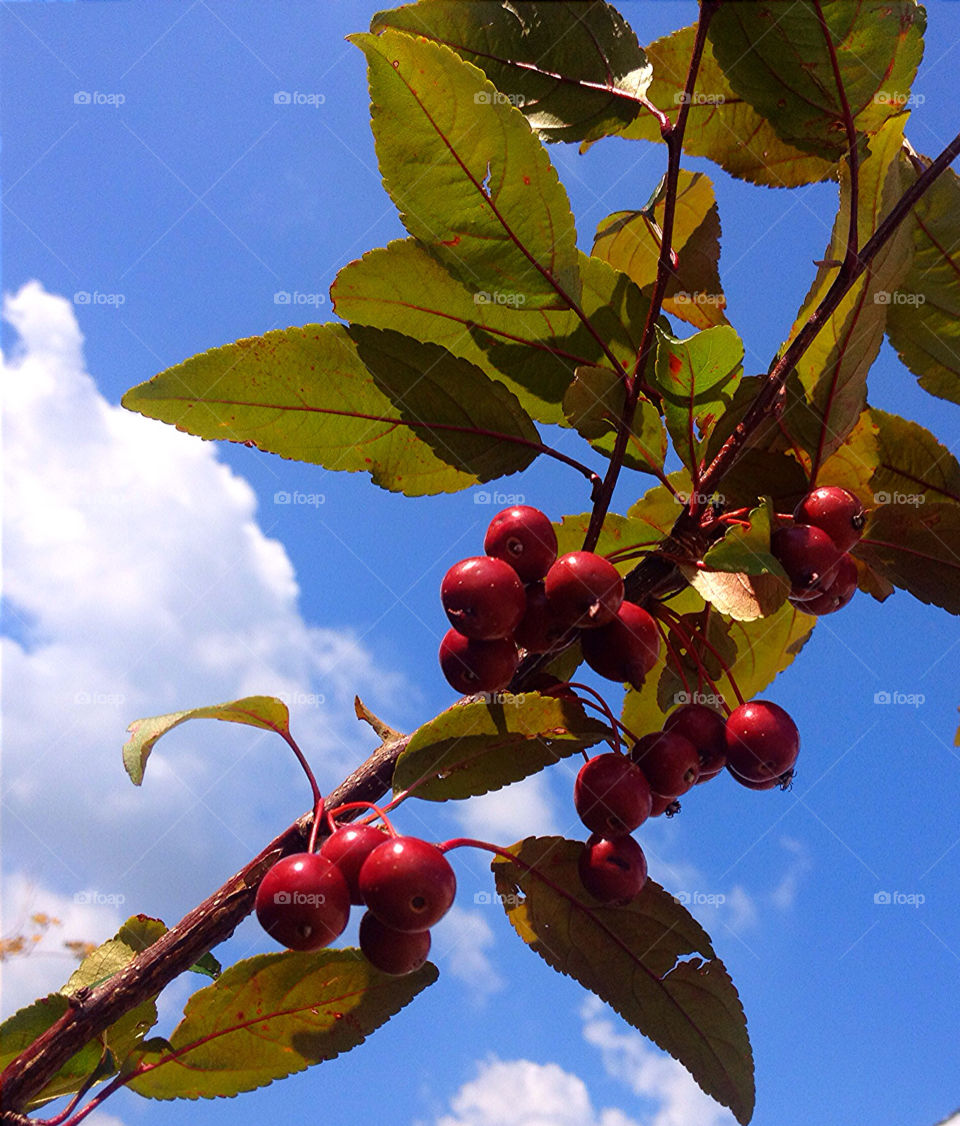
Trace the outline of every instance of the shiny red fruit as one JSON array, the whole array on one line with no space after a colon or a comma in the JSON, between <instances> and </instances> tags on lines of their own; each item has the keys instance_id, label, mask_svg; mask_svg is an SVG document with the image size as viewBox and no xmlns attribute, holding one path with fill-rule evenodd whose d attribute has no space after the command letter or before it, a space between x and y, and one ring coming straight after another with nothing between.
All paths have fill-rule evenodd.
<instances>
[{"instance_id":1,"label":"shiny red fruit","mask_svg":"<svg viewBox=\"0 0 960 1126\"><path fill-rule=\"evenodd\" d=\"M653 799L651 811L651 817L665 815L669 818L674 816L680 812L681 808L681 804L677 799L664 797L656 794L652 794Z\"/></svg>"},{"instance_id":2,"label":"shiny red fruit","mask_svg":"<svg viewBox=\"0 0 960 1126\"><path fill-rule=\"evenodd\" d=\"M834 576L822 591L814 596L800 600L791 598L790 601L799 609L808 614L819 616L835 612L846 606L857 591L858 579L856 566L851 556L845 553L841 558Z\"/></svg>"},{"instance_id":3,"label":"shiny red fruit","mask_svg":"<svg viewBox=\"0 0 960 1126\"><path fill-rule=\"evenodd\" d=\"M370 853L360 870L359 887L367 908L386 926L402 932L418 932L427 930L444 916L453 902L456 890L456 879L452 868L444 855L436 846L415 837L395 837L380 845Z\"/></svg>"},{"instance_id":4,"label":"shiny red fruit","mask_svg":"<svg viewBox=\"0 0 960 1126\"><path fill-rule=\"evenodd\" d=\"M811 597L821 592L832 579L840 560L841 554L830 537L818 527L798 524L776 530L771 537L770 545L772 553L784 568L792 584L791 595L795 598Z\"/></svg>"},{"instance_id":5,"label":"shiny red fruit","mask_svg":"<svg viewBox=\"0 0 960 1126\"><path fill-rule=\"evenodd\" d=\"M826 533L842 553L848 551L860 540L866 521L866 516L862 504L852 493L838 486L822 486L814 489L799 502L794 512L794 519L798 524L814 526Z\"/></svg>"},{"instance_id":6,"label":"shiny red fruit","mask_svg":"<svg viewBox=\"0 0 960 1126\"><path fill-rule=\"evenodd\" d=\"M631 758L640 768L646 777L654 794L667 798L674 799L684 794L697 782L700 772L700 759L696 748L692 742L675 731L661 731L644 736L635 743L631 751Z\"/></svg>"},{"instance_id":7,"label":"shiny red fruit","mask_svg":"<svg viewBox=\"0 0 960 1126\"><path fill-rule=\"evenodd\" d=\"M271 867L260 882L255 899L255 909L260 925L277 941L292 950L310 951L322 948L336 940L346 927L350 909L350 892L346 880L332 861L316 853L301 853L284 857Z\"/></svg>"},{"instance_id":8,"label":"shiny red fruit","mask_svg":"<svg viewBox=\"0 0 960 1126\"><path fill-rule=\"evenodd\" d=\"M519 664L519 654L513 641L508 639L481 641L466 638L456 630L452 629L446 633L439 650L439 661L445 677L453 688L465 695L483 692L497 692L508 686Z\"/></svg>"},{"instance_id":9,"label":"shiny red fruit","mask_svg":"<svg viewBox=\"0 0 960 1126\"><path fill-rule=\"evenodd\" d=\"M665 718L663 731L671 731L688 739L697 750L700 761L699 783L716 776L726 764L726 720L720 713L707 705L692 703L682 705Z\"/></svg>"},{"instance_id":10,"label":"shiny red fruit","mask_svg":"<svg viewBox=\"0 0 960 1126\"><path fill-rule=\"evenodd\" d=\"M621 836L614 839L605 839L591 836L579 857L578 868L581 881L588 892L602 903L619 906L626 905L639 894L647 880L647 862L640 846L631 836Z\"/></svg>"},{"instance_id":11,"label":"shiny red fruit","mask_svg":"<svg viewBox=\"0 0 960 1126\"><path fill-rule=\"evenodd\" d=\"M488 556L495 557L510 565L525 583L542 579L557 558L558 543L555 531L547 516L540 510L531 506L517 505L500 511L491 521L484 540L484 550Z\"/></svg>"},{"instance_id":12,"label":"shiny red fruit","mask_svg":"<svg viewBox=\"0 0 960 1126\"><path fill-rule=\"evenodd\" d=\"M510 638L526 611L526 597L523 585L514 569L499 559L482 556L463 559L448 570L441 584L441 601L451 625L461 634L475 640L492 640Z\"/></svg>"},{"instance_id":13,"label":"shiny red fruit","mask_svg":"<svg viewBox=\"0 0 960 1126\"><path fill-rule=\"evenodd\" d=\"M547 600L543 582L536 582L528 585L526 589L526 611L515 631L514 638L516 644L531 653L548 652L558 643L568 629L557 622Z\"/></svg>"},{"instance_id":14,"label":"shiny red fruit","mask_svg":"<svg viewBox=\"0 0 960 1126\"><path fill-rule=\"evenodd\" d=\"M361 919L358 938L360 949L374 967L387 974L399 976L414 972L426 962L431 944L431 936L429 930L414 932L402 932L385 925L368 910Z\"/></svg>"},{"instance_id":15,"label":"shiny red fruit","mask_svg":"<svg viewBox=\"0 0 960 1126\"><path fill-rule=\"evenodd\" d=\"M619 609L624 597L623 580L614 566L602 557L591 552L579 551L569 553L559 558L550 568L544 580L548 602L558 623L568 627L595 628L611 621Z\"/></svg>"},{"instance_id":16,"label":"shiny red fruit","mask_svg":"<svg viewBox=\"0 0 960 1126\"><path fill-rule=\"evenodd\" d=\"M793 768L799 752L799 733L792 719L784 709L771 702L755 700L739 706L728 717L726 726L728 769L740 780L745 779L749 782L763 782L780 777Z\"/></svg>"},{"instance_id":17,"label":"shiny red fruit","mask_svg":"<svg viewBox=\"0 0 960 1126\"><path fill-rule=\"evenodd\" d=\"M747 788L754 790L768 790L776 788L787 791L791 786L795 772L791 769L778 777L769 778L759 782L745 778L732 770L728 770L738 783Z\"/></svg>"},{"instance_id":18,"label":"shiny red fruit","mask_svg":"<svg viewBox=\"0 0 960 1126\"><path fill-rule=\"evenodd\" d=\"M337 866L349 886L352 905L359 905L363 903L358 884L359 870L371 851L388 839L384 830L370 825L349 825L339 828L326 838L320 848L319 853Z\"/></svg>"},{"instance_id":19,"label":"shiny red fruit","mask_svg":"<svg viewBox=\"0 0 960 1126\"><path fill-rule=\"evenodd\" d=\"M625 755L609 752L595 756L581 767L574 786L574 802L578 815L585 826L593 832L609 838L627 834L637 827L649 816L651 805L650 787L642 772Z\"/></svg>"},{"instance_id":20,"label":"shiny red fruit","mask_svg":"<svg viewBox=\"0 0 960 1126\"><path fill-rule=\"evenodd\" d=\"M655 620L645 609L631 602L623 602L613 620L600 628L584 632L580 638L584 657L590 667L601 676L622 683L626 682L639 690L648 672L656 665L660 650L660 639Z\"/></svg>"}]
</instances>

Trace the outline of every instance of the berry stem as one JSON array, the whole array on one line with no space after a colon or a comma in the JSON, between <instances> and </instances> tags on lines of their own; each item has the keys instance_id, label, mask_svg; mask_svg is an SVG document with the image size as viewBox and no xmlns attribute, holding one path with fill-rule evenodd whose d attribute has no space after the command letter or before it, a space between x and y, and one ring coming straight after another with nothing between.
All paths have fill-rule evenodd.
<instances>
[{"instance_id":1,"label":"berry stem","mask_svg":"<svg viewBox=\"0 0 960 1126\"><path fill-rule=\"evenodd\" d=\"M618 731L619 725L608 704L601 694L589 685L577 682L567 682L567 686L579 692L585 692L594 697L598 703L588 700L580 701L586 706L593 707L604 715L610 723L613 732L615 745L614 750L621 752L620 740Z\"/></svg>"},{"instance_id":2,"label":"berry stem","mask_svg":"<svg viewBox=\"0 0 960 1126\"><path fill-rule=\"evenodd\" d=\"M324 801L312 770L303 753L289 731L280 731L281 735L293 751L306 775L312 790L313 804L313 817L307 851L313 852L317 835L324 811Z\"/></svg>"},{"instance_id":3,"label":"berry stem","mask_svg":"<svg viewBox=\"0 0 960 1126\"><path fill-rule=\"evenodd\" d=\"M374 815L363 819L362 823L367 824L378 818L382 820L387 829L389 835L395 837L399 835L386 814L385 809L370 801L351 801L340 805L326 813L331 834L338 828L334 820L336 816L345 812L356 809L370 809ZM312 851L311 847L308 851Z\"/></svg>"}]
</instances>

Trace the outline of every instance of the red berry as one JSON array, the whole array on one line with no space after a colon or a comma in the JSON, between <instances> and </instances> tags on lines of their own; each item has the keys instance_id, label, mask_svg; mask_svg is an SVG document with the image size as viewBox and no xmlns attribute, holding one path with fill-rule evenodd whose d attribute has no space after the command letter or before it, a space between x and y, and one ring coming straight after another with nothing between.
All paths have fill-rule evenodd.
<instances>
[{"instance_id":1,"label":"red berry","mask_svg":"<svg viewBox=\"0 0 960 1126\"><path fill-rule=\"evenodd\" d=\"M840 610L848 604L857 590L858 580L856 565L850 555L843 554L833 577L820 594L804 599L789 599L795 606L808 614L820 616Z\"/></svg>"},{"instance_id":2,"label":"red berry","mask_svg":"<svg viewBox=\"0 0 960 1126\"><path fill-rule=\"evenodd\" d=\"M619 906L625 905L635 898L643 888L647 878L647 865L643 850L631 836L620 836L614 839L604 839L591 836L579 857L578 868L581 881L588 892L602 903Z\"/></svg>"},{"instance_id":3,"label":"red berry","mask_svg":"<svg viewBox=\"0 0 960 1126\"><path fill-rule=\"evenodd\" d=\"M749 782L763 782L781 777L795 765L799 749L799 734L793 721L785 710L774 703L755 700L739 706L728 717L726 726L728 769L740 780L745 779Z\"/></svg>"},{"instance_id":4,"label":"red berry","mask_svg":"<svg viewBox=\"0 0 960 1126\"><path fill-rule=\"evenodd\" d=\"M814 526L826 533L840 552L848 551L860 540L866 521L866 517L862 504L852 493L838 486L824 486L813 489L798 504L794 512L794 519L798 524Z\"/></svg>"},{"instance_id":5,"label":"red berry","mask_svg":"<svg viewBox=\"0 0 960 1126\"><path fill-rule=\"evenodd\" d=\"M439 659L444 676L454 689L465 695L482 692L495 692L508 687L519 663L519 655L513 641L508 639L480 641L467 638L452 628L446 633L440 646Z\"/></svg>"},{"instance_id":6,"label":"red berry","mask_svg":"<svg viewBox=\"0 0 960 1126\"><path fill-rule=\"evenodd\" d=\"M659 816L664 814L668 817L672 817L679 813L681 809L680 802L676 799L653 794L653 798L651 812L651 816Z\"/></svg>"},{"instance_id":7,"label":"red berry","mask_svg":"<svg viewBox=\"0 0 960 1126\"><path fill-rule=\"evenodd\" d=\"M666 798L674 799L687 792L697 781L700 771L700 759L696 748L690 740L674 731L661 731L644 736L635 743L631 751L631 757L644 773L654 793Z\"/></svg>"},{"instance_id":8,"label":"red berry","mask_svg":"<svg viewBox=\"0 0 960 1126\"><path fill-rule=\"evenodd\" d=\"M726 764L726 722L723 716L712 708L702 704L690 703L679 707L666 718L663 725L663 731L671 731L688 739L697 750L700 761L700 771L697 783L703 782L717 775Z\"/></svg>"},{"instance_id":9,"label":"red berry","mask_svg":"<svg viewBox=\"0 0 960 1126\"><path fill-rule=\"evenodd\" d=\"M568 630L556 621L547 601L543 582L536 582L528 585L526 589L526 611L514 634L514 639L517 645L532 653L548 652L556 645Z\"/></svg>"},{"instance_id":10,"label":"red berry","mask_svg":"<svg viewBox=\"0 0 960 1126\"><path fill-rule=\"evenodd\" d=\"M414 837L395 837L380 845L369 854L360 871L359 886L367 907L385 925L399 931L416 932L427 930L446 914L455 897L456 883L454 872L443 853L434 845Z\"/></svg>"},{"instance_id":11,"label":"red berry","mask_svg":"<svg viewBox=\"0 0 960 1126\"><path fill-rule=\"evenodd\" d=\"M626 834L639 826L649 815L651 804L650 787L642 772L624 755L609 752L595 756L581 767L574 786L574 803L580 819L588 829L605 837L614 837Z\"/></svg>"},{"instance_id":12,"label":"red berry","mask_svg":"<svg viewBox=\"0 0 960 1126\"><path fill-rule=\"evenodd\" d=\"M359 905L364 903L359 891L358 882L359 870L371 851L387 839L385 832L380 828L369 825L349 825L337 829L324 841L319 850L320 854L336 864L348 885L352 904Z\"/></svg>"},{"instance_id":13,"label":"red berry","mask_svg":"<svg viewBox=\"0 0 960 1126\"><path fill-rule=\"evenodd\" d=\"M483 556L463 559L448 570L441 584L441 600L450 623L464 636L477 640L493 640L511 637L526 610L526 597L523 586L513 568L498 559Z\"/></svg>"},{"instance_id":14,"label":"red berry","mask_svg":"<svg viewBox=\"0 0 960 1126\"><path fill-rule=\"evenodd\" d=\"M731 774L740 785L753 790L770 790L776 788L787 791L791 786L794 775L794 770L789 770L779 777L769 778L759 782L747 779L738 774L730 769Z\"/></svg>"},{"instance_id":15,"label":"red berry","mask_svg":"<svg viewBox=\"0 0 960 1126\"><path fill-rule=\"evenodd\" d=\"M639 690L646 675L655 666L660 650L660 639L655 621L645 609L631 602L623 602L615 618L608 624L582 634L581 643L584 656L589 666L600 675L611 680L628 683Z\"/></svg>"},{"instance_id":16,"label":"red berry","mask_svg":"<svg viewBox=\"0 0 960 1126\"><path fill-rule=\"evenodd\" d=\"M348 922L350 907L350 892L346 880L332 861L316 853L298 853L281 858L265 875L258 888L255 899L256 914L261 925L274 939L290 949L305 951L317 950L330 944L342 933Z\"/></svg>"},{"instance_id":17,"label":"red berry","mask_svg":"<svg viewBox=\"0 0 960 1126\"><path fill-rule=\"evenodd\" d=\"M565 626L588 628L600 626L613 620L624 598L623 580L614 566L602 557L591 552L579 551L569 553L559 558L549 569L544 580L547 599L557 620Z\"/></svg>"},{"instance_id":18,"label":"red berry","mask_svg":"<svg viewBox=\"0 0 960 1126\"><path fill-rule=\"evenodd\" d=\"M431 936L429 930L414 932L402 932L385 925L368 910L362 917L359 928L359 945L362 952L374 967L385 973L393 975L404 975L419 969L426 961L431 945Z\"/></svg>"},{"instance_id":19,"label":"red berry","mask_svg":"<svg viewBox=\"0 0 960 1126\"><path fill-rule=\"evenodd\" d=\"M791 593L794 598L810 597L820 593L832 579L840 559L840 553L829 536L819 528L807 525L796 524L776 530L771 537L771 551L781 564L789 577L792 585Z\"/></svg>"},{"instance_id":20,"label":"red berry","mask_svg":"<svg viewBox=\"0 0 960 1126\"><path fill-rule=\"evenodd\" d=\"M558 543L555 531L547 516L535 507L518 505L500 511L491 521L484 540L484 550L488 556L495 557L510 565L525 583L542 579L557 558Z\"/></svg>"}]
</instances>

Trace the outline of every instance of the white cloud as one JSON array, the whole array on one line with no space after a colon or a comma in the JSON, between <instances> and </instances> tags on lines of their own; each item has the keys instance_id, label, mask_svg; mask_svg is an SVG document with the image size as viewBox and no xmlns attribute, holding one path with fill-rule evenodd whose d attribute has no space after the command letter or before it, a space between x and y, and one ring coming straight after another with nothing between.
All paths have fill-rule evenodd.
<instances>
[{"instance_id":1,"label":"white cloud","mask_svg":"<svg viewBox=\"0 0 960 1126\"><path fill-rule=\"evenodd\" d=\"M795 902L801 878L812 866L804 844L794 838L782 837L780 841L781 846L792 855L793 859L786 869L780 881L770 894L770 901L775 907L783 911L791 909Z\"/></svg>"},{"instance_id":2,"label":"white cloud","mask_svg":"<svg viewBox=\"0 0 960 1126\"><path fill-rule=\"evenodd\" d=\"M531 835L551 835L562 831L558 826L558 818L546 774L542 772L507 787L458 804L456 812L467 835L503 845L509 844Z\"/></svg>"},{"instance_id":3,"label":"white cloud","mask_svg":"<svg viewBox=\"0 0 960 1126\"><path fill-rule=\"evenodd\" d=\"M113 406L102 397L84 364L82 337L71 304L32 281L6 300L3 312L21 339L3 367L5 547L3 844L5 866L52 895L94 888L104 895L126 895L126 913L142 910L171 922L217 886L308 805L309 789L288 749L274 734L208 721L186 724L166 738L152 757L142 790L135 789L121 772L120 753L127 723L134 718L251 694L290 695L293 728L323 784L339 781L375 741L352 714L354 692L385 712L408 711L413 694L401 676L378 666L369 650L348 632L312 627L299 614L297 578L282 543L268 537L258 521L256 496L249 484L218 460L218 447Z\"/></svg>"},{"instance_id":4,"label":"white cloud","mask_svg":"<svg viewBox=\"0 0 960 1126\"><path fill-rule=\"evenodd\" d=\"M494 933L488 921L479 910L473 911L454 905L433 932L431 956L443 969L463 981L470 989L476 999L483 1000L489 995L504 988L505 983L486 953L495 943ZM492 905L499 913L500 906L494 901Z\"/></svg>"},{"instance_id":5,"label":"white cloud","mask_svg":"<svg viewBox=\"0 0 960 1126\"><path fill-rule=\"evenodd\" d=\"M637 1126L635 1121L616 1109L594 1109L586 1086L582 1080L554 1063L540 1064L525 1060L503 1061L492 1059L480 1064L477 1077L463 1085L450 1101L451 1112L436 1120L436 1126Z\"/></svg>"},{"instance_id":6,"label":"white cloud","mask_svg":"<svg viewBox=\"0 0 960 1126\"><path fill-rule=\"evenodd\" d=\"M692 1122L700 1126L733 1126L735 1120L730 1113L702 1092L686 1070L675 1060L652 1045L641 1035L606 1015L609 1011L598 998L590 996L582 1008L584 1040L600 1051L604 1068L608 1075L625 1083L635 1095L655 1101L659 1105L651 1115L644 1117L644 1126L689 1126Z\"/></svg>"}]
</instances>

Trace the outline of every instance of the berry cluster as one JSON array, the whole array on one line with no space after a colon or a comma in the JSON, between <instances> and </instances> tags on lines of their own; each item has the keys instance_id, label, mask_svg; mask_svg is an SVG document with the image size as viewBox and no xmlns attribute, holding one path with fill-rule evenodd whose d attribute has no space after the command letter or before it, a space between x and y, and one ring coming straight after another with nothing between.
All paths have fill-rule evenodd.
<instances>
[{"instance_id":1,"label":"berry cluster","mask_svg":"<svg viewBox=\"0 0 960 1126\"><path fill-rule=\"evenodd\" d=\"M743 785L754 790L788 786L799 751L799 733L789 714L776 704L753 700L734 709L727 719L710 707L694 703L680 706L667 717L661 731L646 735L634 742L629 755L610 750L588 760L580 770L574 786L574 804L582 823L592 832L578 863L582 884L597 900L612 905L626 905L640 892L646 881L647 865L643 851L630 834L649 817L678 809L677 799L694 785L715 777L725 768Z\"/></svg>"},{"instance_id":2,"label":"berry cluster","mask_svg":"<svg viewBox=\"0 0 960 1126\"><path fill-rule=\"evenodd\" d=\"M789 576L791 583L790 602L805 612L819 616L837 611L848 603L857 589L857 570L849 551L860 538L866 519L863 507L854 495L837 485L814 488L799 502L793 514L794 524L778 529L771 537L771 550Z\"/></svg>"},{"instance_id":3,"label":"berry cluster","mask_svg":"<svg viewBox=\"0 0 960 1126\"><path fill-rule=\"evenodd\" d=\"M323 843L319 851L289 855L276 863L264 876L256 893L255 907L258 920L271 937L290 949L313 952L334 942L347 926L351 904L367 907L359 926L359 946L371 964L385 973L399 975L415 971L425 963L431 945L430 928L444 916L455 899L456 885L455 873L439 848L416 837L396 835L370 825L338 827Z\"/></svg>"},{"instance_id":4,"label":"berry cluster","mask_svg":"<svg viewBox=\"0 0 960 1126\"><path fill-rule=\"evenodd\" d=\"M602 677L639 686L658 658L660 641L656 623L647 610L624 600L624 582L612 562L592 552L576 551L559 557L556 533L543 511L521 504L499 512L490 523L484 541L485 556L467 558L452 566L441 583L441 601L452 627L441 641L439 656L441 668L450 685L463 694L498 691L508 686L518 666L521 653L545 653L568 643L579 630L586 662Z\"/></svg>"}]
</instances>

